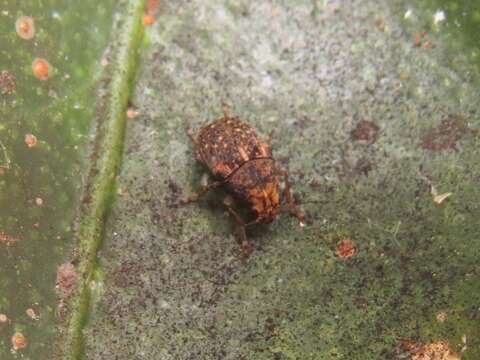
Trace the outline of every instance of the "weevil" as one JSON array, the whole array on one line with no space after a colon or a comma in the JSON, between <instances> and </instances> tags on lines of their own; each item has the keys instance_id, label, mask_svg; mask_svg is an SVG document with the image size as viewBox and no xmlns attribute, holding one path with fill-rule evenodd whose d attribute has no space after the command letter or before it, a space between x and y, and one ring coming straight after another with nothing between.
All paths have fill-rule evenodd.
<instances>
[{"instance_id":1,"label":"weevil","mask_svg":"<svg viewBox=\"0 0 480 360\"><path fill-rule=\"evenodd\" d=\"M187 133L195 147L196 158L210 170L216 180L204 186L201 191L181 200L182 204L190 203L198 200L211 190L223 186L229 195L222 201L234 219L239 228L241 245L244 252L249 255L253 248L247 239L246 228L255 224L268 224L275 220L281 211L287 210L300 221L300 225L304 227L305 215L297 208L291 193L288 172L280 168L273 157L271 148L268 143L260 139L253 128L238 118L230 115L224 107L224 116L202 128L195 138L192 129L187 129ZM234 207L235 202L245 204L253 216L253 220L248 222L243 219ZM285 185L284 194L285 205L281 205L280 192L280 185L282 177Z\"/></svg>"}]
</instances>

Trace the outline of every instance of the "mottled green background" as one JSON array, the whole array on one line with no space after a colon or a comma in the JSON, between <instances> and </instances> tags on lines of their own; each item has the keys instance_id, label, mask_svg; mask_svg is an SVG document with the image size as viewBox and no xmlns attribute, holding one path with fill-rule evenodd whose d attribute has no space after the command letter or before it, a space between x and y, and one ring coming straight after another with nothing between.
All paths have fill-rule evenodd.
<instances>
[{"instance_id":1,"label":"mottled green background","mask_svg":"<svg viewBox=\"0 0 480 360\"><path fill-rule=\"evenodd\" d=\"M143 41L133 44L142 50L131 102L140 115L128 123L115 201L104 231L104 242L92 277L86 277L93 299L85 333L84 359L394 359L399 340L410 339L423 343L443 339L465 359L480 359L479 181L480 177L478 91L480 6L474 1L424 1L420 2L355 0L343 1L259 1L163 1L155 24L147 29ZM10 246L0 242L0 314L6 314L11 321L0 325L0 358L49 359L60 319L55 286L56 267L71 258L82 185L91 164L86 149L95 136L89 127L104 120L95 100L113 97L108 80L125 69L113 67L117 74L103 74L100 63L110 38L112 60L119 56L115 43L130 28L122 26L127 2L53 1L2 4L0 19L0 69L14 73L18 87L13 95L0 95L0 139L12 164L0 177L0 231L21 239ZM256 250L246 262L241 260L232 221L223 207L221 191L185 208L176 206L179 198L196 190L207 171L195 162L193 149L183 129L198 128L220 116L222 100L231 106L232 112L256 127L262 136L272 133L272 144L277 161L290 172L296 198L310 218L305 229L287 215L269 226L259 226L248 232ZM33 40L21 40L15 32L14 22L21 14L34 16L38 33ZM37 57L46 58L56 69L54 77L43 83L31 76L31 61ZM358 141L351 134L364 120L376 124L379 132L370 143ZM343 238L353 239L358 251L351 259L341 259L335 254L336 244ZM16 330L25 334L29 345L12 355L10 339ZM441 206L433 201L432 186L439 193L453 193ZM26 132L38 136L38 146L29 149L24 142ZM39 311L40 320L32 320L24 313L28 307ZM434 24L434 13L444 9L447 20ZM121 17L112 33L112 17L115 6ZM447 313L445 322L436 320L440 311ZM34 205L36 196L44 200L43 206Z\"/></svg>"}]
</instances>

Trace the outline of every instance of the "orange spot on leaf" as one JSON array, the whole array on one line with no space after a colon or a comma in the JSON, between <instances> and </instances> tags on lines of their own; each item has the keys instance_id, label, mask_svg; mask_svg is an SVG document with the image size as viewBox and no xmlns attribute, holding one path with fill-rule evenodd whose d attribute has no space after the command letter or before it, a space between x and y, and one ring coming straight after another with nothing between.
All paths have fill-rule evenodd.
<instances>
[{"instance_id":1,"label":"orange spot on leaf","mask_svg":"<svg viewBox=\"0 0 480 360\"><path fill-rule=\"evenodd\" d=\"M36 78L43 81L48 80L51 76L52 68L49 62L44 59L42 59L38 58L33 61L32 66L33 73Z\"/></svg>"},{"instance_id":2,"label":"orange spot on leaf","mask_svg":"<svg viewBox=\"0 0 480 360\"><path fill-rule=\"evenodd\" d=\"M35 27L33 18L29 16L23 16L19 18L18 18L15 24L16 31L20 38L25 39L23 40L28 40L32 39L35 35Z\"/></svg>"},{"instance_id":3,"label":"orange spot on leaf","mask_svg":"<svg viewBox=\"0 0 480 360\"><path fill-rule=\"evenodd\" d=\"M337 244L336 249L336 255L340 257L341 258L349 258L355 255L357 251L355 244L352 240L347 238L342 240Z\"/></svg>"}]
</instances>

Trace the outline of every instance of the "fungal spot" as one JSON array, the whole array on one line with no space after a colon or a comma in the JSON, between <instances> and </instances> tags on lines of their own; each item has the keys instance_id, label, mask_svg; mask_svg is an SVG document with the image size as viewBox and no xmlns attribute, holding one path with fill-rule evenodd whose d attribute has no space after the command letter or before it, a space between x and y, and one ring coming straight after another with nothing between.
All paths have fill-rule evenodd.
<instances>
[{"instance_id":1,"label":"fungal spot","mask_svg":"<svg viewBox=\"0 0 480 360\"><path fill-rule=\"evenodd\" d=\"M15 26L17 34L19 35L19 37L25 40L29 40L33 38L35 35L35 27L33 18L29 16L22 16L16 20Z\"/></svg>"},{"instance_id":2,"label":"fungal spot","mask_svg":"<svg viewBox=\"0 0 480 360\"><path fill-rule=\"evenodd\" d=\"M372 144L376 141L379 131L379 127L374 123L370 121L365 120L361 120L357 125L355 129L351 133L352 139L361 143L368 144Z\"/></svg>"},{"instance_id":3,"label":"fungal spot","mask_svg":"<svg viewBox=\"0 0 480 360\"><path fill-rule=\"evenodd\" d=\"M52 69L52 67L48 61L44 59L38 58L39 59L35 59L32 63L32 68L34 76L38 79L44 81L49 79L51 75Z\"/></svg>"},{"instance_id":4,"label":"fungal spot","mask_svg":"<svg viewBox=\"0 0 480 360\"><path fill-rule=\"evenodd\" d=\"M13 93L15 91L16 87L16 83L15 78L9 71L5 70L4 70L0 72L0 90L3 96L4 95L9 95Z\"/></svg>"},{"instance_id":5,"label":"fungal spot","mask_svg":"<svg viewBox=\"0 0 480 360\"><path fill-rule=\"evenodd\" d=\"M439 312L436 316L437 321L442 323L446 321L447 317L447 313L444 311L440 311L442 312Z\"/></svg>"},{"instance_id":6,"label":"fungal spot","mask_svg":"<svg viewBox=\"0 0 480 360\"><path fill-rule=\"evenodd\" d=\"M126 112L126 115L128 119L134 119L140 115L140 112L135 109L131 107L129 107Z\"/></svg>"},{"instance_id":7,"label":"fungal spot","mask_svg":"<svg viewBox=\"0 0 480 360\"><path fill-rule=\"evenodd\" d=\"M383 18L377 18L375 21L375 26L379 31L384 32L385 28L385 22Z\"/></svg>"},{"instance_id":8,"label":"fungal spot","mask_svg":"<svg viewBox=\"0 0 480 360\"><path fill-rule=\"evenodd\" d=\"M424 149L437 152L448 150L455 150L458 142L460 140L468 133L472 131L468 126L466 122L462 117L457 116L455 117L450 117L442 120L440 124L435 128L431 129L423 136L421 146Z\"/></svg>"},{"instance_id":9,"label":"fungal spot","mask_svg":"<svg viewBox=\"0 0 480 360\"><path fill-rule=\"evenodd\" d=\"M26 315L32 319L34 320L38 320L39 319L39 315L38 314L34 309L30 308L29 307L26 311Z\"/></svg>"},{"instance_id":10,"label":"fungal spot","mask_svg":"<svg viewBox=\"0 0 480 360\"><path fill-rule=\"evenodd\" d=\"M8 317L4 314L0 314L0 323L6 323L8 321Z\"/></svg>"},{"instance_id":11,"label":"fungal spot","mask_svg":"<svg viewBox=\"0 0 480 360\"><path fill-rule=\"evenodd\" d=\"M30 148L35 147L37 144L37 139L35 135L31 134L26 134L25 137L25 144Z\"/></svg>"},{"instance_id":12,"label":"fungal spot","mask_svg":"<svg viewBox=\"0 0 480 360\"><path fill-rule=\"evenodd\" d=\"M156 16L158 13L160 9L160 0L147 0L146 4L145 5L145 13L150 15L152 16Z\"/></svg>"},{"instance_id":13,"label":"fungal spot","mask_svg":"<svg viewBox=\"0 0 480 360\"><path fill-rule=\"evenodd\" d=\"M16 332L12 337L11 342L12 342L12 346L14 350L18 350L26 347L27 343L25 336L21 333L20 332Z\"/></svg>"},{"instance_id":14,"label":"fungal spot","mask_svg":"<svg viewBox=\"0 0 480 360\"><path fill-rule=\"evenodd\" d=\"M357 251L355 244L351 239L347 238L342 240L337 244L336 249L336 255L341 258L349 258L355 255Z\"/></svg>"},{"instance_id":15,"label":"fungal spot","mask_svg":"<svg viewBox=\"0 0 480 360\"><path fill-rule=\"evenodd\" d=\"M60 295L65 298L71 295L74 290L74 286L76 282L77 275L75 267L72 263L67 262L63 264L58 268L57 273L56 284L56 288Z\"/></svg>"},{"instance_id":16,"label":"fungal spot","mask_svg":"<svg viewBox=\"0 0 480 360\"><path fill-rule=\"evenodd\" d=\"M408 357L412 360L459 360L461 359L460 355L454 352L450 347L448 341L440 340L435 341L427 344L422 344L413 340L403 340L398 344L397 349L397 355L400 357Z\"/></svg>"},{"instance_id":17,"label":"fungal spot","mask_svg":"<svg viewBox=\"0 0 480 360\"><path fill-rule=\"evenodd\" d=\"M0 244L2 243L8 245L10 245L19 241L20 239L19 237L13 236L6 233L2 231L0 231Z\"/></svg>"},{"instance_id":18,"label":"fungal spot","mask_svg":"<svg viewBox=\"0 0 480 360\"><path fill-rule=\"evenodd\" d=\"M155 23L155 19L152 15L148 14L144 14L143 19L143 25L146 26L150 26L154 24Z\"/></svg>"}]
</instances>

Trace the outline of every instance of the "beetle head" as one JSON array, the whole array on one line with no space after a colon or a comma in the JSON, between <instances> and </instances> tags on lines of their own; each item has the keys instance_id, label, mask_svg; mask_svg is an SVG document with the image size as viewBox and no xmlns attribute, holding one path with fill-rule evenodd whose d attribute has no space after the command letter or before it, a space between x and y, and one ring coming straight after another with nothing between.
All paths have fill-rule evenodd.
<instances>
[{"instance_id":1,"label":"beetle head","mask_svg":"<svg viewBox=\"0 0 480 360\"><path fill-rule=\"evenodd\" d=\"M270 223L276 218L280 210L280 201L278 180L272 177L271 181L256 186L249 191L249 199L251 203L253 211L256 213L258 222L263 223Z\"/></svg>"}]
</instances>

